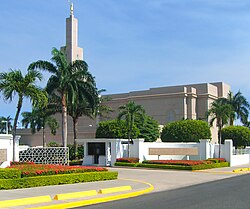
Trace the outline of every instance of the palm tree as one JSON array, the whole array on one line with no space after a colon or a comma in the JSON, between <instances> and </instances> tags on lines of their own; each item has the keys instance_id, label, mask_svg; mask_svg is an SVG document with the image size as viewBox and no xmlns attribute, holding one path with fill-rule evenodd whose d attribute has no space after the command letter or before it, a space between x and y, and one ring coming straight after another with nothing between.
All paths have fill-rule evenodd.
<instances>
[{"instance_id":1,"label":"palm tree","mask_svg":"<svg viewBox=\"0 0 250 209\"><path fill-rule=\"evenodd\" d=\"M219 150L219 157L220 159L221 149L221 131L224 125L228 124L228 121L232 113L232 109L231 105L222 103L222 101L220 100L215 100L211 105L211 106L208 112L207 113L207 118L211 117L209 121L209 122L212 127L214 122L216 119L216 125L218 128Z\"/></svg>"},{"instance_id":2,"label":"palm tree","mask_svg":"<svg viewBox=\"0 0 250 209\"><path fill-rule=\"evenodd\" d=\"M7 117L0 117L0 133L6 133L6 134L11 132L12 130L12 128L11 121L14 119L9 116Z\"/></svg>"},{"instance_id":3,"label":"palm tree","mask_svg":"<svg viewBox=\"0 0 250 209\"><path fill-rule=\"evenodd\" d=\"M51 134L55 135L56 134L56 130L59 126L58 123L55 118L52 117L53 111L49 110L46 106L46 108L38 108L34 107L32 110L32 112L23 112L22 115L23 119L22 120L23 127L24 125L26 129L30 125L32 135L33 134L35 134L37 130L39 132L42 128L43 140L43 148L45 145L45 129L47 125L50 128L51 132Z\"/></svg>"},{"instance_id":4,"label":"palm tree","mask_svg":"<svg viewBox=\"0 0 250 209\"><path fill-rule=\"evenodd\" d=\"M144 106L138 105L133 101L129 101L126 105L123 105L118 108L120 112L119 112L118 116L118 120L120 120L124 117L125 118L128 129L128 158L129 156L129 145L132 140L131 135L134 124L135 117L143 116L145 112L145 111L143 107Z\"/></svg>"},{"instance_id":5,"label":"palm tree","mask_svg":"<svg viewBox=\"0 0 250 209\"><path fill-rule=\"evenodd\" d=\"M12 134L13 136L13 162L15 159L15 143L16 131L18 119L22 106L24 98L30 98L32 102L33 106L45 106L47 103L47 94L44 90L40 88L35 84L36 80L40 80L41 82L42 77L41 73L35 70L30 70L27 74L23 76L21 71L19 70L11 70L10 72L6 73L7 72L1 73L0 74L0 92L2 92L4 99L4 100L9 101L11 102L13 98L16 94L18 95L18 99L17 110L15 115Z\"/></svg>"},{"instance_id":6,"label":"palm tree","mask_svg":"<svg viewBox=\"0 0 250 209\"><path fill-rule=\"evenodd\" d=\"M230 91L227 98L220 98L221 102L224 104L229 104L232 108L232 113L230 116L230 125L233 125L236 118L241 120L240 121L245 125L247 125L250 106L247 100L242 94L239 90L235 95Z\"/></svg>"},{"instance_id":7,"label":"palm tree","mask_svg":"<svg viewBox=\"0 0 250 209\"><path fill-rule=\"evenodd\" d=\"M86 69L85 74L86 72L86 78L92 78L90 79L86 79L85 83L80 83L82 84L77 86L78 88L77 93L72 92L70 91L68 95L68 107L67 105L68 110L68 114L72 117L73 123L73 128L74 146L73 144L74 150L74 156L78 155L77 154L77 145L76 140L78 136L78 128L77 130L78 125L78 121L80 117L84 115L90 118L94 118L94 113L95 109L98 104L98 94L97 90L96 85L92 76Z\"/></svg>"},{"instance_id":8,"label":"palm tree","mask_svg":"<svg viewBox=\"0 0 250 209\"><path fill-rule=\"evenodd\" d=\"M86 73L87 63L81 60L77 60L71 63L68 62L64 53L60 51L53 47L52 52L52 62L44 61L40 60L31 64L29 67L30 70L34 69L38 69L47 71L53 74L49 79L46 88L50 96L51 95L55 95L61 97L62 124L62 143L65 148L67 145L67 107L69 92L71 92L71 98L77 98L77 94L79 87L85 85L85 82L94 78L89 77ZM87 89L81 88L82 92L83 93L87 92ZM72 100L76 102L76 99Z\"/></svg>"}]
</instances>

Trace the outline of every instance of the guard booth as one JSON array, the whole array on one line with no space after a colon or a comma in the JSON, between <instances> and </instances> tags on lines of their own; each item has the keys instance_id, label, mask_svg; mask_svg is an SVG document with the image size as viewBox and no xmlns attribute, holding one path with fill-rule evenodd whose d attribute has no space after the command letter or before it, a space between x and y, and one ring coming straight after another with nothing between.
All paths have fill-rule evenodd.
<instances>
[{"instance_id":1,"label":"guard booth","mask_svg":"<svg viewBox=\"0 0 250 209\"><path fill-rule=\"evenodd\" d=\"M116 161L117 157L118 158L124 157L124 153L126 152L123 145L122 146L122 141L127 141L123 139L102 139L96 138L98 139L76 139L77 143L84 146L84 148L83 165L87 165L106 166L113 166Z\"/></svg>"}]
</instances>

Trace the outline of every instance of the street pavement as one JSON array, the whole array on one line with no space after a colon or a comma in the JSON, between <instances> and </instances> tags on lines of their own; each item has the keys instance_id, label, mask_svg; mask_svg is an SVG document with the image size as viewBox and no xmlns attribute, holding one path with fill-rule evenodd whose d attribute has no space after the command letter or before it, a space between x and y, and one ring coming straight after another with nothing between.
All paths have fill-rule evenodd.
<instances>
[{"instance_id":1,"label":"street pavement","mask_svg":"<svg viewBox=\"0 0 250 209\"><path fill-rule=\"evenodd\" d=\"M246 175L239 175L233 178L228 178L224 179L200 184L181 188L172 190L157 192L148 194L134 198L123 200L115 201L97 205L86 206L84 209L108 209L112 208L125 209L129 208L138 209L185 209L250 209L250 192L249 188L250 178L250 174ZM83 207L78 207L78 209L83 208Z\"/></svg>"},{"instance_id":2,"label":"street pavement","mask_svg":"<svg viewBox=\"0 0 250 209\"><path fill-rule=\"evenodd\" d=\"M123 168L117 167L109 168L110 171L118 171L118 180L95 182L66 185L49 186L43 187L32 188L0 191L0 201L17 199L31 197L41 196L46 195L50 195L52 199L56 194L76 192L92 190L98 190L102 189L129 185L132 187L132 191L128 191L104 195L98 195L98 197L105 197L114 195L119 194L124 194L132 192L144 190L149 187L145 182L152 184L154 188L153 192L166 191L185 187L229 178L241 175L243 173L233 173L232 171L239 168L250 167L250 164L246 164L248 165L226 168L221 168L211 169L201 172L184 171L155 169L135 168ZM11 208L19 209L35 207L53 204L58 203L68 203L80 200L84 200L91 199L91 197L84 197L86 198L75 199L63 201L54 201L51 203L45 203L27 206L17 206Z\"/></svg>"}]
</instances>

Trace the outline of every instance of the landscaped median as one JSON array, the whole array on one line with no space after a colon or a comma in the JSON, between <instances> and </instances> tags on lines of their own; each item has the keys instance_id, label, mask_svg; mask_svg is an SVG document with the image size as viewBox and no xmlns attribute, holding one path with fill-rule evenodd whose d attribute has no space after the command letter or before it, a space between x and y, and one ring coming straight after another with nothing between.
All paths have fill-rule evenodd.
<instances>
[{"instance_id":1,"label":"landscaped median","mask_svg":"<svg viewBox=\"0 0 250 209\"><path fill-rule=\"evenodd\" d=\"M71 184L83 182L87 182L108 180L112 180L117 179L119 173L115 172L110 172L105 168L96 167L88 166L71 166L49 165L39 165L31 163L26 164L22 164L14 165L4 169L0 169L0 189L2 190L24 188L44 186L52 185L67 184Z\"/></svg>"},{"instance_id":2,"label":"landscaped median","mask_svg":"<svg viewBox=\"0 0 250 209\"><path fill-rule=\"evenodd\" d=\"M136 162L130 158L120 158L116 160L115 166L120 166L139 167L152 168L163 169L167 169L188 170L199 170L215 168L224 167L229 167L229 163L224 161L226 160L222 158L218 159L219 158L211 158L207 160L148 160L144 161L141 163Z\"/></svg>"}]
</instances>

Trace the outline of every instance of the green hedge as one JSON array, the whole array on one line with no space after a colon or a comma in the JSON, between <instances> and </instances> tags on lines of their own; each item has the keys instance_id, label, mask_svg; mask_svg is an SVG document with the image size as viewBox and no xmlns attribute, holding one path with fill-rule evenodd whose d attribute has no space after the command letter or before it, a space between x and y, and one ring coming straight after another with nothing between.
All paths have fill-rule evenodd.
<instances>
[{"instance_id":1,"label":"green hedge","mask_svg":"<svg viewBox=\"0 0 250 209\"><path fill-rule=\"evenodd\" d=\"M115 165L118 166L122 166L139 167L153 168L160 169L168 169L185 170L198 170L207 169L216 168L225 167L229 167L229 163L227 162L216 163L210 164L203 164L191 166L173 165L159 164L155 164L137 163L130 163L116 162Z\"/></svg>"},{"instance_id":2,"label":"green hedge","mask_svg":"<svg viewBox=\"0 0 250 209\"><path fill-rule=\"evenodd\" d=\"M162 131L161 136L161 140L164 142L199 142L200 139L210 139L211 135L210 128L207 122L199 120L181 120L183 121L178 121L169 123L165 125Z\"/></svg>"},{"instance_id":3,"label":"green hedge","mask_svg":"<svg viewBox=\"0 0 250 209\"><path fill-rule=\"evenodd\" d=\"M125 120L110 120L108 121L104 121L100 122L96 131L96 138L121 138L125 139L128 138L128 129ZM132 133L131 137L134 139L138 137L140 130L134 125L132 129Z\"/></svg>"},{"instance_id":4,"label":"green hedge","mask_svg":"<svg viewBox=\"0 0 250 209\"><path fill-rule=\"evenodd\" d=\"M83 160L71 160L69 163L70 166L81 165L83 164Z\"/></svg>"},{"instance_id":5,"label":"green hedge","mask_svg":"<svg viewBox=\"0 0 250 209\"><path fill-rule=\"evenodd\" d=\"M71 184L83 182L90 182L95 181L112 180L117 179L119 173L115 172L90 172L90 173L68 174L57 175L45 176L30 177L17 179L0 179L0 190L17 189L22 188L26 188L43 186L54 185L67 184Z\"/></svg>"},{"instance_id":6,"label":"green hedge","mask_svg":"<svg viewBox=\"0 0 250 209\"><path fill-rule=\"evenodd\" d=\"M136 167L136 165L139 163L135 163L123 162L115 162L115 164L113 165L118 166L123 166Z\"/></svg>"},{"instance_id":7,"label":"green hedge","mask_svg":"<svg viewBox=\"0 0 250 209\"><path fill-rule=\"evenodd\" d=\"M10 168L6 169L2 168L0 170L0 179L16 179L21 178L21 171L16 169Z\"/></svg>"},{"instance_id":8,"label":"green hedge","mask_svg":"<svg viewBox=\"0 0 250 209\"><path fill-rule=\"evenodd\" d=\"M229 162L220 162L220 163L204 164L192 166L192 170L200 170L207 169L216 168L225 167L229 167Z\"/></svg>"},{"instance_id":9,"label":"green hedge","mask_svg":"<svg viewBox=\"0 0 250 209\"><path fill-rule=\"evenodd\" d=\"M193 167L189 166L185 166L175 165L157 164L151 164L141 163L136 166L138 167L154 168L159 169L170 169L185 170L192 170L191 168Z\"/></svg>"},{"instance_id":10,"label":"green hedge","mask_svg":"<svg viewBox=\"0 0 250 209\"><path fill-rule=\"evenodd\" d=\"M250 145L250 131L248 127L240 126L229 126L224 128L223 128L221 133L222 135L222 143L224 143L225 139L231 139L233 140L233 144L236 148L240 147L244 147L244 148L249 145Z\"/></svg>"}]
</instances>

